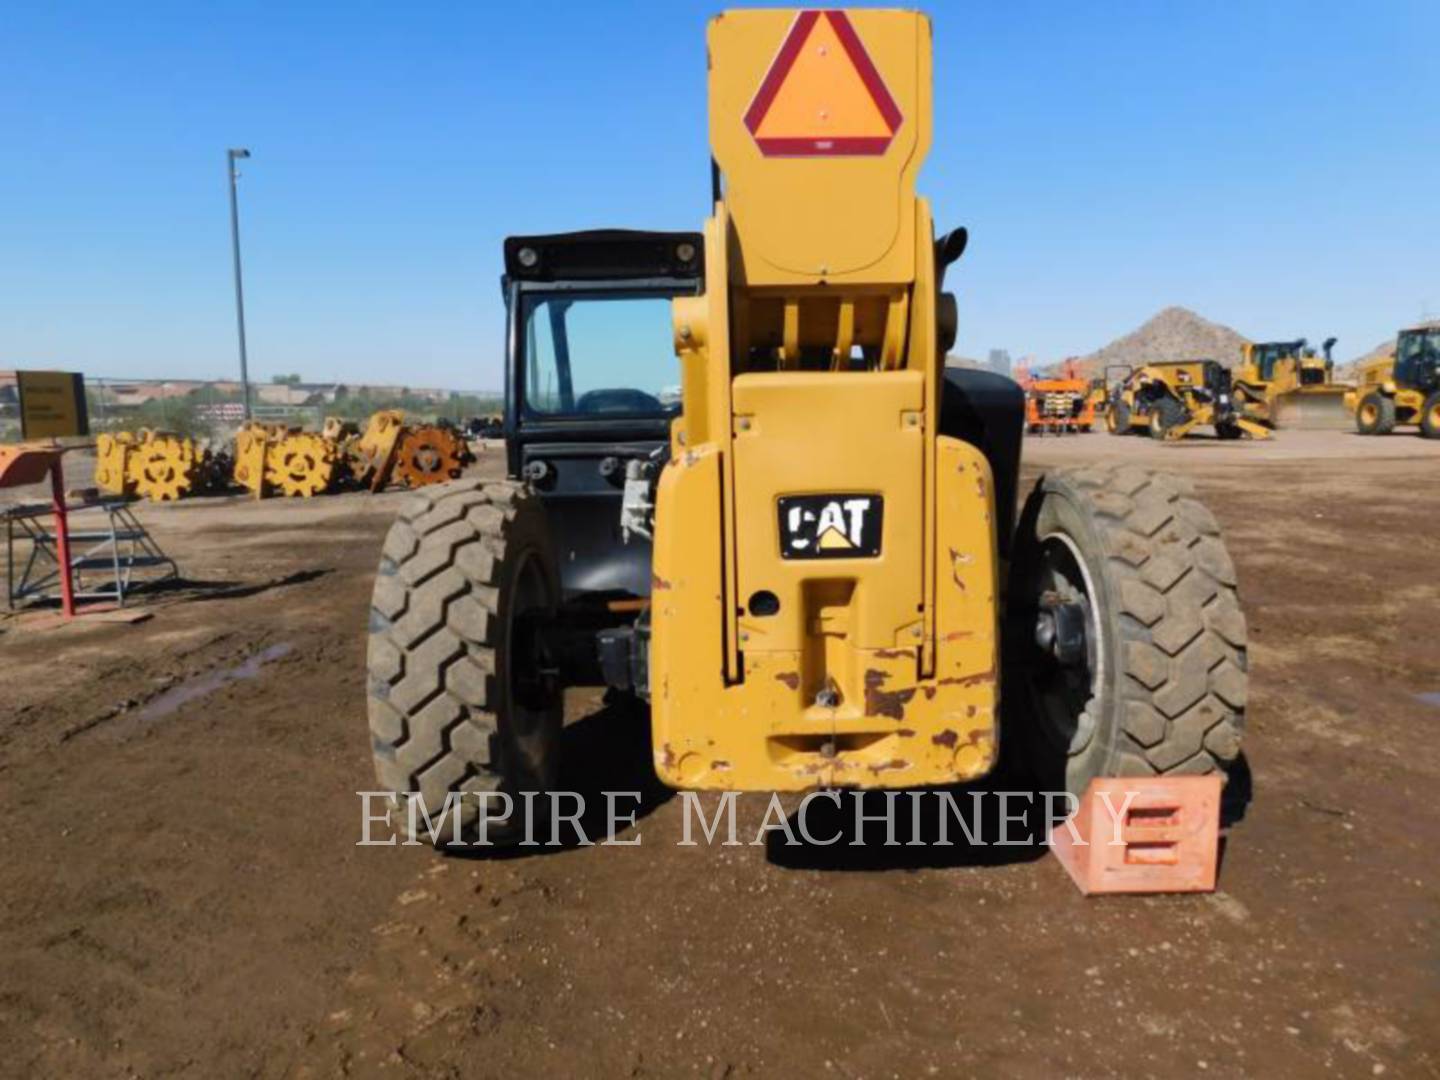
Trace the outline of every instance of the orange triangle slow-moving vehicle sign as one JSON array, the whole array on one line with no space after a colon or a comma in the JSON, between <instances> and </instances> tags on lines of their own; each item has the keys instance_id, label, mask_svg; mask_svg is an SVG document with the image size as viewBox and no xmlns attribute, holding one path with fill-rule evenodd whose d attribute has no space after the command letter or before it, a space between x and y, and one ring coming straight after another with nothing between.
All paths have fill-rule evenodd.
<instances>
[{"instance_id":1,"label":"orange triangle slow-moving vehicle sign","mask_svg":"<svg viewBox=\"0 0 1440 1080\"><path fill-rule=\"evenodd\" d=\"M800 11L744 116L744 122L764 157L840 156L876 156L885 153L904 118L845 12L836 10Z\"/></svg>"}]
</instances>

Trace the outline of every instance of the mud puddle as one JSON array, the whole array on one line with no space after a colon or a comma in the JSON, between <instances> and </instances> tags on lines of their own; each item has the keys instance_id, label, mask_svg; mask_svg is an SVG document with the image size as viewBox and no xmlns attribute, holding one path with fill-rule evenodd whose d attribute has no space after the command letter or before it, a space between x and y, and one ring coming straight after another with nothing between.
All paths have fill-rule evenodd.
<instances>
[{"instance_id":1,"label":"mud puddle","mask_svg":"<svg viewBox=\"0 0 1440 1080\"><path fill-rule=\"evenodd\" d=\"M227 668L204 672L169 687L153 697L139 701L127 699L61 732L59 743L65 743L78 736L100 729L111 739L127 737L159 720L171 716L186 705L209 696L230 683L253 680L259 676L263 667L295 651L293 644L285 642L273 645L247 656L241 663Z\"/></svg>"},{"instance_id":2,"label":"mud puddle","mask_svg":"<svg viewBox=\"0 0 1440 1080\"><path fill-rule=\"evenodd\" d=\"M185 681L167 690L143 705L134 718L143 724L171 715L186 705L211 694L229 683L257 678L263 666L282 658L294 651L294 646L288 642L274 645L249 656L240 664L231 668L208 672Z\"/></svg>"}]
</instances>

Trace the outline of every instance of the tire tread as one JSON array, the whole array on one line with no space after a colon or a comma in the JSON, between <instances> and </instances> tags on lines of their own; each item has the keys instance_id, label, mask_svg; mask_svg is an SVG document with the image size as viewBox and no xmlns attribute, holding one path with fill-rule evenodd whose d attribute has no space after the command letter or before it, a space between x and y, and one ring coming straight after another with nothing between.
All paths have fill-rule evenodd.
<instances>
[{"instance_id":1,"label":"tire tread","mask_svg":"<svg viewBox=\"0 0 1440 1080\"><path fill-rule=\"evenodd\" d=\"M1122 669L1117 701L1122 739L1115 762L1129 774L1174 775L1225 771L1237 757L1245 723L1247 665L1245 616L1240 604L1235 569L1213 514L1194 497L1189 480L1124 465L1055 470L1042 481L1047 488L1068 487L1088 505L1101 537L1108 570L1122 603L1120 656Z\"/></svg>"},{"instance_id":2,"label":"tire tread","mask_svg":"<svg viewBox=\"0 0 1440 1080\"><path fill-rule=\"evenodd\" d=\"M505 480L488 482L468 479L426 488L406 498L384 542L371 607L367 653L367 715L378 782L388 791L419 794L436 811L450 790L493 791L499 786L498 717L493 710L500 584L511 528L525 500L535 498L523 484Z\"/></svg>"}]
</instances>

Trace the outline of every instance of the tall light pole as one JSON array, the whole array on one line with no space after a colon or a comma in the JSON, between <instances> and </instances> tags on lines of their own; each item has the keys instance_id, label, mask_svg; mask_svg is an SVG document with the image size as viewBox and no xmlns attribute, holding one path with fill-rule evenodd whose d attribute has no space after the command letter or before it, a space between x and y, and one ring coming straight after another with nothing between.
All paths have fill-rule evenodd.
<instances>
[{"instance_id":1,"label":"tall light pole","mask_svg":"<svg viewBox=\"0 0 1440 1080\"><path fill-rule=\"evenodd\" d=\"M237 187L238 172L236 162L241 159L248 159L251 155L248 149L232 148L227 151L227 171L230 205L233 267L241 378L243 398L244 416L247 421L251 419L251 396L248 370L238 216Z\"/></svg>"}]
</instances>

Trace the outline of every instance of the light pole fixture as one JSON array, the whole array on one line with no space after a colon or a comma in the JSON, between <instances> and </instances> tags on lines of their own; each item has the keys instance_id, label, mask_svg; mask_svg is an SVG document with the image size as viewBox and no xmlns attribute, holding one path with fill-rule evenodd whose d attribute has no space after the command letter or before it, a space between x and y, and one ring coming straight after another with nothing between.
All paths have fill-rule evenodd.
<instances>
[{"instance_id":1,"label":"light pole fixture","mask_svg":"<svg viewBox=\"0 0 1440 1080\"><path fill-rule=\"evenodd\" d=\"M230 206L233 268L240 366L243 400L244 416L247 421L251 419L251 396L248 369L238 216L237 183L238 175L237 160L251 158L250 150L242 148L232 148L227 151L227 172Z\"/></svg>"}]
</instances>

